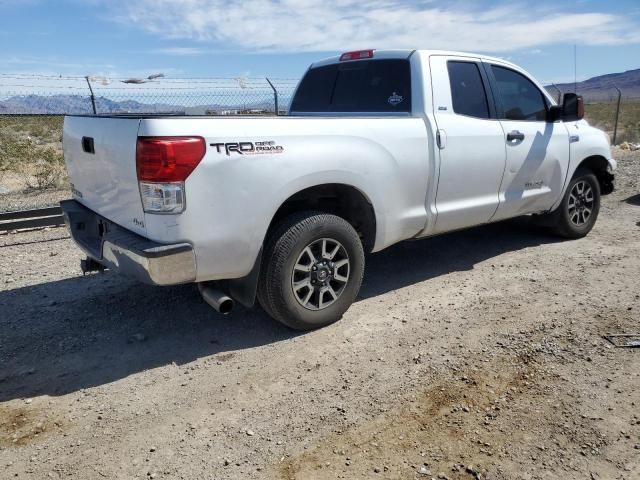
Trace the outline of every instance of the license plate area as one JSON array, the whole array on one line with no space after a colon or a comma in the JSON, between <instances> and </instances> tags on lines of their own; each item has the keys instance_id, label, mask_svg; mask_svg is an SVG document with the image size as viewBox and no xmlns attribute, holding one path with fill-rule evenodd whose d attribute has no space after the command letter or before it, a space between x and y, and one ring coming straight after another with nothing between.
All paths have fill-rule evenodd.
<instances>
[{"instance_id":1,"label":"license plate area","mask_svg":"<svg viewBox=\"0 0 640 480\"><path fill-rule=\"evenodd\" d=\"M84 209L79 209L71 211L65 211L65 220L75 241L92 257L98 260L102 260L102 245L103 239L109 231L110 225L108 221L88 210Z\"/></svg>"}]
</instances>

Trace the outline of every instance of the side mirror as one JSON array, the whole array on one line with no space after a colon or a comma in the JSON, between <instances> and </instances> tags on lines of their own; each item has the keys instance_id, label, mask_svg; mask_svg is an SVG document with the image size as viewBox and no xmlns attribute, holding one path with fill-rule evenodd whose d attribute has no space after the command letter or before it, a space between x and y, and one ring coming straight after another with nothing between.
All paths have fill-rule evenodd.
<instances>
[{"instance_id":1,"label":"side mirror","mask_svg":"<svg viewBox=\"0 0 640 480\"><path fill-rule=\"evenodd\" d=\"M583 97L578 95L574 93L565 93L564 96L562 108L562 121L574 121L581 120L584 116L584 104Z\"/></svg>"},{"instance_id":2,"label":"side mirror","mask_svg":"<svg viewBox=\"0 0 640 480\"><path fill-rule=\"evenodd\" d=\"M549 107L547 115L547 121L552 123L557 121L561 119L562 117L562 106L554 105L553 105Z\"/></svg>"}]
</instances>

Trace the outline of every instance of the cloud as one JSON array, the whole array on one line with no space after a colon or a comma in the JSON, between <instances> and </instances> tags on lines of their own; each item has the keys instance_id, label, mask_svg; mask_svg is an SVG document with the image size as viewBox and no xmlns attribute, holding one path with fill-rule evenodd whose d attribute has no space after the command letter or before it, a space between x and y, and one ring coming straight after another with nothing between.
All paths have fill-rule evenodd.
<instances>
[{"instance_id":1,"label":"cloud","mask_svg":"<svg viewBox=\"0 0 640 480\"><path fill-rule=\"evenodd\" d=\"M145 77L151 74L163 73L168 77L175 77L183 74L183 70L167 65L154 64L147 67L141 67L133 69L121 70L115 64L105 63L69 62L55 56L20 56L16 55L6 56L0 55L0 75L19 75L72 76L84 77L85 75L106 77L114 79Z\"/></svg>"},{"instance_id":2,"label":"cloud","mask_svg":"<svg viewBox=\"0 0 640 480\"><path fill-rule=\"evenodd\" d=\"M111 64L86 63L80 62L72 62L64 61L61 57L55 56L44 56L22 55L12 55L10 56L0 56L0 64L4 66L11 65L19 66L24 65L37 65L43 67L57 67L58 73L62 70L70 70L83 71L99 69L106 70L110 70L115 67Z\"/></svg>"},{"instance_id":3,"label":"cloud","mask_svg":"<svg viewBox=\"0 0 640 480\"><path fill-rule=\"evenodd\" d=\"M192 47L168 47L166 48L162 48L151 50L151 53L158 54L174 56L196 56L204 54L208 52L204 49Z\"/></svg>"},{"instance_id":4,"label":"cloud","mask_svg":"<svg viewBox=\"0 0 640 480\"><path fill-rule=\"evenodd\" d=\"M361 48L425 48L501 52L529 49L557 43L574 43L590 45L616 45L640 43L640 28L629 20L617 15L601 12L565 13L559 11L533 7L529 4L501 4L488 8L472 8L466 5L438 6L433 2L412 3L395 0L374 0L367 2L351 0L139 0L135 2L111 0L108 4L120 21L136 26L161 37L188 39L245 50L268 52L337 51Z\"/></svg>"}]
</instances>

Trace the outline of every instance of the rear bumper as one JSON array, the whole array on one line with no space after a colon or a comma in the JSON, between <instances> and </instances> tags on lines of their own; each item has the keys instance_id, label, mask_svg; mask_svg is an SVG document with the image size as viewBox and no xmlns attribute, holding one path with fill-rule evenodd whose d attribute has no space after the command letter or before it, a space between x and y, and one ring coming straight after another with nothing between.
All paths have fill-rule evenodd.
<instances>
[{"instance_id":1,"label":"rear bumper","mask_svg":"<svg viewBox=\"0 0 640 480\"><path fill-rule=\"evenodd\" d=\"M158 243L140 236L102 217L73 199L60 202L67 226L73 239L87 255L106 267L125 275L132 276L145 283L156 285L171 285L194 282L196 278L196 263L193 248L189 243L167 244Z\"/></svg>"}]
</instances>

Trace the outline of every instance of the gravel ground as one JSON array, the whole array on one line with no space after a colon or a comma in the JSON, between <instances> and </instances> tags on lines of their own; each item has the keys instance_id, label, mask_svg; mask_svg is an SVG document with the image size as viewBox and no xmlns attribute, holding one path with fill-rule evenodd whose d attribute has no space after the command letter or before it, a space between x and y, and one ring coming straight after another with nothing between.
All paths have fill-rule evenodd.
<instances>
[{"instance_id":1,"label":"gravel ground","mask_svg":"<svg viewBox=\"0 0 640 480\"><path fill-rule=\"evenodd\" d=\"M0 213L21 210L36 208L40 208L52 206L57 206L60 201L66 199L71 198L71 192L66 188L52 189L42 191L38 190L16 191L10 191L10 193L0 194Z\"/></svg>"},{"instance_id":2,"label":"gravel ground","mask_svg":"<svg viewBox=\"0 0 640 480\"><path fill-rule=\"evenodd\" d=\"M224 318L206 306L193 286L150 288L108 273L82 277L77 266L81 255L61 228L0 236L0 478L333 479L640 479L640 349L615 348L601 337L607 333L640 333L640 154L616 152L620 160L616 192L605 198L596 228L585 240L561 241L522 221L507 222L417 242L406 242L370 257L360 298L337 325L301 335L276 324L260 311L239 309Z\"/></svg>"}]
</instances>

